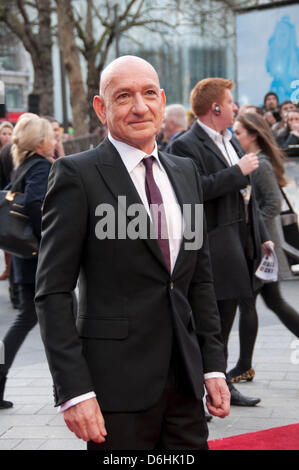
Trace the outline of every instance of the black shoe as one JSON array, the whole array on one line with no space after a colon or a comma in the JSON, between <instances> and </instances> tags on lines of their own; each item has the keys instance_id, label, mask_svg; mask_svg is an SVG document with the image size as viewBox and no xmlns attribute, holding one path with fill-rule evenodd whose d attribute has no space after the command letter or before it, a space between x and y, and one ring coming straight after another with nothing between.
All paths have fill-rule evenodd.
<instances>
[{"instance_id":1,"label":"black shoe","mask_svg":"<svg viewBox=\"0 0 299 470\"><path fill-rule=\"evenodd\" d=\"M5 388L6 378L5 376L0 379L0 409L7 409L13 407L13 403L9 401L3 400L4 390Z\"/></svg>"},{"instance_id":2,"label":"black shoe","mask_svg":"<svg viewBox=\"0 0 299 470\"><path fill-rule=\"evenodd\" d=\"M0 403L0 409L8 409L12 407L13 407L13 403L9 401L1 400Z\"/></svg>"},{"instance_id":3,"label":"black shoe","mask_svg":"<svg viewBox=\"0 0 299 470\"><path fill-rule=\"evenodd\" d=\"M212 419L212 417L209 413L205 412L205 416L206 422L210 422Z\"/></svg>"},{"instance_id":4,"label":"black shoe","mask_svg":"<svg viewBox=\"0 0 299 470\"><path fill-rule=\"evenodd\" d=\"M257 398L249 397L242 395L231 383L229 387L231 395L230 404L236 406L254 406L260 402L260 398Z\"/></svg>"}]
</instances>

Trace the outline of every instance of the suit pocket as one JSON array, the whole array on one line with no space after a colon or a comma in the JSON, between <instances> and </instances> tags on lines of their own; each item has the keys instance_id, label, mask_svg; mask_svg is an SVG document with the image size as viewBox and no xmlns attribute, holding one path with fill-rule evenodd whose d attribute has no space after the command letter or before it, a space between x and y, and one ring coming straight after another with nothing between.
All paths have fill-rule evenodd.
<instances>
[{"instance_id":1,"label":"suit pocket","mask_svg":"<svg viewBox=\"0 0 299 470\"><path fill-rule=\"evenodd\" d=\"M109 317L87 318L79 317L77 320L77 327L78 333L80 337L90 338L107 339L114 339L119 340L127 338L129 333L129 323L128 318L124 317L119 317L107 318Z\"/></svg>"}]
</instances>

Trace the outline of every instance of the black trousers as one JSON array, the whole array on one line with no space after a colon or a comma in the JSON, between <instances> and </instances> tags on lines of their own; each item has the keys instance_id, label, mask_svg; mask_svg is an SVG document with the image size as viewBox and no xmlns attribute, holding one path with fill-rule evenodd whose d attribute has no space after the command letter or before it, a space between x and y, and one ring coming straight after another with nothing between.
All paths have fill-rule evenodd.
<instances>
[{"instance_id":1,"label":"black trousers","mask_svg":"<svg viewBox=\"0 0 299 470\"><path fill-rule=\"evenodd\" d=\"M299 337L299 314L282 296L279 284L278 282L272 282L270 283L265 283L259 291L255 295L254 299L241 299L239 306L240 314L239 327L240 349L240 355L238 365L244 370L248 370L252 365L252 360L255 342L258 330L258 315L256 309L256 297L260 293L267 307L275 313L279 319L295 336Z\"/></svg>"},{"instance_id":2,"label":"black trousers","mask_svg":"<svg viewBox=\"0 0 299 470\"><path fill-rule=\"evenodd\" d=\"M228 346L229 336L232 328L236 313L237 309L238 303L237 299L226 299L224 300L218 300L217 303L220 316L221 326L221 332L225 350L225 358L227 364L228 354Z\"/></svg>"},{"instance_id":3,"label":"black trousers","mask_svg":"<svg viewBox=\"0 0 299 470\"><path fill-rule=\"evenodd\" d=\"M35 286L34 284L19 284L18 288L19 296L19 312L14 322L7 332L3 340L5 351L5 363L0 365L0 379L6 376L10 368L17 353L30 330L37 324L37 317L34 304Z\"/></svg>"},{"instance_id":4,"label":"black trousers","mask_svg":"<svg viewBox=\"0 0 299 470\"><path fill-rule=\"evenodd\" d=\"M188 383L188 379L185 375L183 366L179 362L177 355L172 361L166 386L158 402L148 410L129 413L103 413L107 434L105 443L99 444L90 441L87 445L87 450L105 451L112 450L208 450L208 429L205 416L203 401L195 398Z\"/></svg>"}]
</instances>

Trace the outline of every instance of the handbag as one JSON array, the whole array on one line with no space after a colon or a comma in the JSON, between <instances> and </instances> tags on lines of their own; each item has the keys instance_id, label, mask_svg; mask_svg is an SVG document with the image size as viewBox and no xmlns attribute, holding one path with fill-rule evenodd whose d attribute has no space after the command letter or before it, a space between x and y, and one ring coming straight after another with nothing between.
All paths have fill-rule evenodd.
<instances>
[{"instance_id":1,"label":"handbag","mask_svg":"<svg viewBox=\"0 0 299 470\"><path fill-rule=\"evenodd\" d=\"M290 245L298 250L299 250L299 236L298 217L284 191L280 188L282 195L288 206L288 209L280 213L280 217L285 241Z\"/></svg>"},{"instance_id":2,"label":"handbag","mask_svg":"<svg viewBox=\"0 0 299 470\"><path fill-rule=\"evenodd\" d=\"M35 158L26 160L19 168L17 176L11 186L10 190L0 190L0 248L9 253L18 257L28 259L37 257L38 253L39 242L33 230L29 216L24 212L24 194L16 190L21 188L25 176L28 170L40 160Z\"/></svg>"}]
</instances>

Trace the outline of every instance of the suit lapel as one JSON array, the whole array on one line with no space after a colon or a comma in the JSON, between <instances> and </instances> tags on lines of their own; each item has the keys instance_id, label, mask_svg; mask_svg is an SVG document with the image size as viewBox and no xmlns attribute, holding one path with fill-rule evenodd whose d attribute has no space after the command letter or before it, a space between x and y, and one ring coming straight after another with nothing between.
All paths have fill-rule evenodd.
<instances>
[{"instance_id":1,"label":"suit lapel","mask_svg":"<svg viewBox=\"0 0 299 470\"><path fill-rule=\"evenodd\" d=\"M229 167L228 163L222 153L218 147L209 136L201 127L196 121L192 126L191 130L195 135L197 138L201 140L203 145L209 150L214 153L217 157L225 166L225 167Z\"/></svg>"},{"instance_id":2,"label":"suit lapel","mask_svg":"<svg viewBox=\"0 0 299 470\"><path fill-rule=\"evenodd\" d=\"M126 206L134 204L143 204L134 185L120 156L114 146L110 143L108 139L105 139L103 143L98 147L99 157L96 166L116 200L118 202L119 196L126 196Z\"/></svg>"},{"instance_id":3,"label":"suit lapel","mask_svg":"<svg viewBox=\"0 0 299 470\"><path fill-rule=\"evenodd\" d=\"M190 204L190 200L187 196L186 189L186 181L181 172L179 167L175 164L173 160L162 152L160 150L159 157L161 162L167 174L175 193L183 215L184 215L184 204ZM185 243L189 243L191 241L185 238L185 232L184 232L181 244L180 249L173 271L178 270L180 265L185 261L188 252L184 249ZM187 223L191 225L191 230L194 234L195 226L194 214L191 210L191 220L187 221L185 219L185 225Z\"/></svg>"},{"instance_id":4,"label":"suit lapel","mask_svg":"<svg viewBox=\"0 0 299 470\"><path fill-rule=\"evenodd\" d=\"M98 152L98 160L96 164L97 169L117 202L123 210L130 221L135 217L128 215L127 211L128 207L136 204L141 205L146 213L147 221L147 227L149 227L151 223L150 219L140 197L124 164L119 154L113 145L106 138L102 144L97 148ZM151 239L148 237L143 240L147 245L154 255L167 270L157 239ZM125 198L118 199L123 195Z\"/></svg>"}]
</instances>

